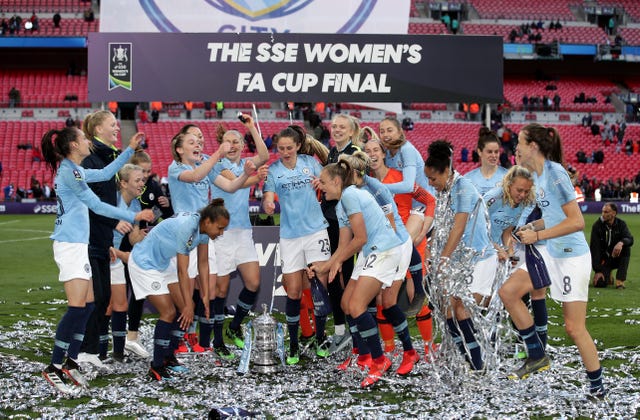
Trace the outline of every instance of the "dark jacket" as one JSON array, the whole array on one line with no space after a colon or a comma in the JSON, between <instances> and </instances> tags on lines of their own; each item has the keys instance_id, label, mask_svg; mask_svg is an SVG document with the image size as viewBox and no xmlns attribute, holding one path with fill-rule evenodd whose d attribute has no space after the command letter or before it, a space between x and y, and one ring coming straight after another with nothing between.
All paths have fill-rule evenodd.
<instances>
[{"instance_id":1,"label":"dark jacket","mask_svg":"<svg viewBox=\"0 0 640 420\"><path fill-rule=\"evenodd\" d=\"M109 248L113 243L113 231L118 223L118 220L105 217L97 214L89 210L90 229L89 248L89 257L94 258L109 259ZM82 161L82 167L89 169L102 169L118 157L120 151L111 148L98 140L92 139L92 145L93 149L91 154ZM107 181L88 184L94 193L104 202L117 207L117 186L115 176L113 178Z\"/></svg>"},{"instance_id":2,"label":"dark jacket","mask_svg":"<svg viewBox=\"0 0 640 420\"><path fill-rule=\"evenodd\" d=\"M162 212L162 218L165 219L171 217L173 214L173 210L171 205L168 207L162 207L158 202L158 198L161 196L166 196L160 185L151 177L149 177L145 185L145 190L138 199L140 201L142 209L151 209L155 207Z\"/></svg>"},{"instance_id":3,"label":"dark jacket","mask_svg":"<svg viewBox=\"0 0 640 420\"><path fill-rule=\"evenodd\" d=\"M622 220L616 217L611 228L600 217L594 224L592 228L590 243L590 247L592 262L592 267L595 272L602 272L603 262L612 258L611 255L613 249L618 242L623 242L623 247L619 257L630 257L630 247L634 244L634 239L626 223Z\"/></svg>"}]
</instances>

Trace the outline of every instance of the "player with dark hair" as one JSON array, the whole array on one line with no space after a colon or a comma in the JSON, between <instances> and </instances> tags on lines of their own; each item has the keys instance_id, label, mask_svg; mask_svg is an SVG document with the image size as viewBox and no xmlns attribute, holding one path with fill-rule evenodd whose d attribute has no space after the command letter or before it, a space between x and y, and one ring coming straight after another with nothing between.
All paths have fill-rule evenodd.
<instances>
[{"instance_id":1,"label":"player with dark hair","mask_svg":"<svg viewBox=\"0 0 640 420\"><path fill-rule=\"evenodd\" d=\"M555 128L533 123L522 128L518 136L517 154L519 163L527 168L533 173L536 192L536 202L542 213L542 218L534 222L533 229L522 229L517 233L523 244L534 244L541 240L546 240L546 245L537 247L545 263L551 279L550 293L553 299L562 302L565 330L578 348L590 383L590 395L602 399L606 393L603 383L602 369L595 344L586 327L586 316L589 280L591 269L589 247L584 236L584 220L576 200L575 190L568 174L562 164L563 160L562 143L558 132ZM525 264L501 286L500 296L527 347L528 357L520 368L509 374L510 379L523 379L533 373L549 369L550 360L535 331L535 325L521 297L534 289Z\"/></svg>"},{"instance_id":2,"label":"player with dark hair","mask_svg":"<svg viewBox=\"0 0 640 420\"><path fill-rule=\"evenodd\" d=\"M318 141L308 137L300 126L289 126L279 133L276 145L280 159L270 165L265 183L262 204L266 214L273 214L275 209L275 194L278 195L281 210L280 249L282 264L283 284L287 293L286 307L285 311L290 342L286 362L290 365L299 363L300 355L298 333L300 318L300 307L305 271L308 264L324 261L330 259L330 245L326 228L328 224L322 213L312 182L314 178L320 175L321 167L319 162L310 155L327 149ZM320 316L316 312L315 350L317 357L327 357L329 353L325 330L326 316ZM326 275L318 277L326 288Z\"/></svg>"},{"instance_id":3,"label":"player with dark hair","mask_svg":"<svg viewBox=\"0 0 640 420\"><path fill-rule=\"evenodd\" d=\"M186 370L175 358L173 351L181 335L174 334L176 323L178 328L184 330L194 321L194 306L192 298L192 283L188 271L192 250L196 249L198 270L201 279L207 279L209 271L208 262L208 246L210 241L222 234L229 222L229 214L222 199L216 199L198 212L179 212L174 217L164 220L150 231L147 237L134 247L128 259L129 268L133 289L138 298L146 298L160 314L154 332L154 343L153 358L149 371L149 378L158 381L171 379L170 371L181 372ZM200 289L205 309L204 317L209 317L208 298L209 294L208 281L201 281Z\"/></svg>"},{"instance_id":4,"label":"player with dark hair","mask_svg":"<svg viewBox=\"0 0 640 420\"><path fill-rule=\"evenodd\" d=\"M43 372L44 377L55 387L62 392L70 392L69 380L75 384L85 386L89 385L77 365L77 359L88 319L95 307L88 252L89 232L89 221L88 208L106 217L126 220L131 223L137 220L153 220L153 214L149 209L135 214L104 203L88 188L87 181L97 182L110 179L125 162L130 158L138 144L139 137L133 139L128 149L109 165L101 170L86 170L80 166L82 160L90 154L90 142L78 128L65 128L61 130L51 130L44 135L41 142L41 147L45 161L55 174L55 186L58 203L58 212L52 236L54 258L60 270L59 280L63 282L68 304L67 310L60 321L57 328L51 362ZM68 359L63 362L66 353Z\"/></svg>"}]
</instances>

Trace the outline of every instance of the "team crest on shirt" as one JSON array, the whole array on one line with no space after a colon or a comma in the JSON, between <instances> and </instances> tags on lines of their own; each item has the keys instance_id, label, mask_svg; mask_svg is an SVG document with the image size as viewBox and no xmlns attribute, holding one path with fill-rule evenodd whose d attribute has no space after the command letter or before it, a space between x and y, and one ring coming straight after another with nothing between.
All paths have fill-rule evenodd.
<instances>
[{"instance_id":1,"label":"team crest on shirt","mask_svg":"<svg viewBox=\"0 0 640 420\"><path fill-rule=\"evenodd\" d=\"M149 193L149 200L152 201L154 200L155 196L153 193Z\"/></svg>"},{"instance_id":2,"label":"team crest on shirt","mask_svg":"<svg viewBox=\"0 0 640 420\"><path fill-rule=\"evenodd\" d=\"M487 207L489 207L496 201L495 197L492 197L487 203Z\"/></svg>"},{"instance_id":3,"label":"team crest on shirt","mask_svg":"<svg viewBox=\"0 0 640 420\"><path fill-rule=\"evenodd\" d=\"M161 283L157 281L153 281L151 285L152 290L156 290L156 291L160 289L161 285Z\"/></svg>"},{"instance_id":4,"label":"team crest on shirt","mask_svg":"<svg viewBox=\"0 0 640 420\"><path fill-rule=\"evenodd\" d=\"M190 248L191 248L191 247L193 243L193 236L191 236L187 241L187 247Z\"/></svg>"},{"instance_id":5,"label":"team crest on shirt","mask_svg":"<svg viewBox=\"0 0 640 420\"><path fill-rule=\"evenodd\" d=\"M80 181L82 180L82 176L79 170L75 169L74 168L73 173L75 180Z\"/></svg>"},{"instance_id":6,"label":"team crest on shirt","mask_svg":"<svg viewBox=\"0 0 640 420\"><path fill-rule=\"evenodd\" d=\"M310 175L311 173L311 169L309 167L305 167L302 169L302 173L306 175Z\"/></svg>"},{"instance_id":7,"label":"team crest on shirt","mask_svg":"<svg viewBox=\"0 0 640 420\"><path fill-rule=\"evenodd\" d=\"M88 275L91 271L90 263L89 265L88 263L84 265L84 270Z\"/></svg>"}]
</instances>

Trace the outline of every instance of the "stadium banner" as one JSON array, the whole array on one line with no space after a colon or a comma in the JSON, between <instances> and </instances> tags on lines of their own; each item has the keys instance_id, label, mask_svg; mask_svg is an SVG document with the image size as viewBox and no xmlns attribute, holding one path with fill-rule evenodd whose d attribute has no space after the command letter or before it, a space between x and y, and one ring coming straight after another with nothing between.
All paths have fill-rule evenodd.
<instances>
[{"instance_id":1,"label":"stadium banner","mask_svg":"<svg viewBox=\"0 0 640 420\"><path fill-rule=\"evenodd\" d=\"M494 103L503 101L503 59L501 38L488 36L316 34L242 34L110 33L90 33L89 38L88 88L90 101L209 101L213 98L221 98L226 101L268 101L391 102L465 102ZM114 82L118 75L126 74L126 88ZM115 76L110 69L120 70Z\"/></svg>"},{"instance_id":2,"label":"stadium banner","mask_svg":"<svg viewBox=\"0 0 640 420\"><path fill-rule=\"evenodd\" d=\"M23 202L11 201L0 201L0 214L57 214L57 203L49 201ZM583 214L600 214L606 201L585 201L578 204ZM624 201L613 201L618 205L618 214L640 214L640 203ZM257 214L261 207L260 201L250 200L249 206L251 214ZM275 212L279 214L279 207L277 204ZM259 226L254 229L263 227Z\"/></svg>"},{"instance_id":3,"label":"stadium banner","mask_svg":"<svg viewBox=\"0 0 640 420\"><path fill-rule=\"evenodd\" d=\"M273 300L273 307L284 314L286 301L286 293L282 284L281 261L279 246L279 227L269 226L255 226L253 229L253 236L260 266L260 281L261 283L258 295L254 308L259 309L263 303L270 307L274 290L275 294ZM237 271L231 274L228 296L226 301L228 307L235 305L238 297L243 287L243 283L240 275Z\"/></svg>"},{"instance_id":4,"label":"stadium banner","mask_svg":"<svg viewBox=\"0 0 640 420\"><path fill-rule=\"evenodd\" d=\"M100 32L139 32L206 33L216 32L237 33L369 33L407 34L411 0L209 0L101 0L100 5Z\"/></svg>"},{"instance_id":5,"label":"stadium banner","mask_svg":"<svg viewBox=\"0 0 640 420\"><path fill-rule=\"evenodd\" d=\"M57 203L54 201L36 201L34 198L22 201L0 201L0 214L57 214ZM255 216L262 211L261 205L261 201L255 200L249 200L249 210L250 214ZM280 211L280 207L277 201L274 213L278 214Z\"/></svg>"}]
</instances>

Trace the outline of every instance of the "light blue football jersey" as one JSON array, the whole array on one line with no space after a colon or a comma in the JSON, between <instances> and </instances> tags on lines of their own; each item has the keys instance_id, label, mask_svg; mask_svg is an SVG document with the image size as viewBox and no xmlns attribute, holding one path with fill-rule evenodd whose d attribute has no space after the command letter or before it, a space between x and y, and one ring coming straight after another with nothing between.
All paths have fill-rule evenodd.
<instances>
[{"instance_id":1,"label":"light blue football jersey","mask_svg":"<svg viewBox=\"0 0 640 420\"><path fill-rule=\"evenodd\" d=\"M464 177L470 180L476 188L481 195L483 196L490 190L501 185L504 177L508 171L508 170L498 165L496 172L488 179L484 177L479 167L471 171L464 175Z\"/></svg>"},{"instance_id":2,"label":"light blue football jersey","mask_svg":"<svg viewBox=\"0 0 640 420\"><path fill-rule=\"evenodd\" d=\"M365 224L367 236L367 241L362 250L365 257L374 252L382 252L393 248L402 244L386 216L372 195L367 191L351 185L343 190L341 198L339 202L336 206L336 213L340 227L350 226L348 217L354 214L361 213L363 217Z\"/></svg>"},{"instance_id":3,"label":"light blue football jersey","mask_svg":"<svg viewBox=\"0 0 640 420\"><path fill-rule=\"evenodd\" d=\"M390 168L395 168L403 173L403 181L392 184L386 184L392 194L403 193L408 193L413 191L414 185L416 183L435 196L435 190L429 184L424 171L424 160L419 151L407 140L393 156L389 150L386 151L385 164Z\"/></svg>"},{"instance_id":4,"label":"light blue football jersey","mask_svg":"<svg viewBox=\"0 0 640 420\"><path fill-rule=\"evenodd\" d=\"M467 221L462 239L466 246L470 247L480 252L484 252L485 256L497 253L495 249L490 243L488 228L484 215L485 205L474 185L466 178L459 176L453 184L451 188L451 207L454 213L467 213L469 217ZM476 204L480 207L475 214L474 211Z\"/></svg>"},{"instance_id":5,"label":"light blue football jersey","mask_svg":"<svg viewBox=\"0 0 640 420\"><path fill-rule=\"evenodd\" d=\"M139 200L135 199L131 200L130 204L128 206L123 198L121 192L117 192L117 198L118 208L130 211L136 213L141 212L141 205ZM119 250L124 235L115 229L113 231L114 236L113 239L113 247Z\"/></svg>"},{"instance_id":6,"label":"light blue football jersey","mask_svg":"<svg viewBox=\"0 0 640 420\"><path fill-rule=\"evenodd\" d=\"M68 159L63 159L56 173L54 184L57 200L57 215L53 233L50 238L57 241L72 243L89 243L89 209L103 216L115 219L123 220L134 223L135 213L115 207L101 201L87 185L87 178L91 178L92 182L106 181L112 178L122 164L118 159L103 169L85 169Z\"/></svg>"},{"instance_id":7,"label":"light blue football jersey","mask_svg":"<svg viewBox=\"0 0 640 420\"><path fill-rule=\"evenodd\" d=\"M229 193L216 186L214 182L218 175L225 170L229 170L237 177L243 176L244 170L244 165L247 159L243 157L237 164L224 157L214 167L210 173L211 193L212 198L220 198L224 199L224 204L230 214L230 221L227 230L234 229L252 229L249 217L249 203L250 187L238 189L235 193Z\"/></svg>"},{"instance_id":8,"label":"light blue football jersey","mask_svg":"<svg viewBox=\"0 0 640 420\"><path fill-rule=\"evenodd\" d=\"M195 182L184 182L179 180L179 175L183 172L194 169L193 167L185 163L173 161L169 166L168 171L168 183L171 196L171 203L175 212L197 212L208 204L209 198L210 181L207 175L202 180Z\"/></svg>"},{"instance_id":9,"label":"light blue football jersey","mask_svg":"<svg viewBox=\"0 0 640 420\"><path fill-rule=\"evenodd\" d=\"M154 227L143 240L135 245L130 256L141 269L164 271L169 266L170 260L178 254L187 255L200 244L210 243L208 235L199 232L200 214L191 212L176 213L173 217L164 220Z\"/></svg>"},{"instance_id":10,"label":"light blue football jersey","mask_svg":"<svg viewBox=\"0 0 640 420\"><path fill-rule=\"evenodd\" d=\"M502 235L504 230L510 227L514 227L518 226L518 222L522 214L524 208L521 204L512 208L508 201L503 200L503 188L500 186L490 190L482 197L486 204L491 223L491 240L498 245L503 246Z\"/></svg>"},{"instance_id":11,"label":"light blue football jersey","mask_svg":"<svg viewBox=\"0 0 640 420\"><path fill-rule=\"evenodd\" d=\"M568 174L564 167L558 163L546 160L544 164L543 171L540 177L534 170L533 174L536 191L536 201L541 210L546 230L558 224L566 218L562 206L576 199L575 190ZM583 230L559 237L547 239L546 245L550 255L556 258L564 258L580 256L590 252Z\"/></svg>"},{"instance_id":12,"label":"light blue football jersey","mask_svg":"<svg viewBox=\"0 0 640 420\"><path fill-rule=\"evenodd\" d=\"M289 169L279 160L270 165L264 187L264 191L277 193L280 205L280 237L287 239L302 237L327 228L328 224L324 217L314 188L311 183L313 177L318 177L322 169L320 165L312 156L301 154L297 156L296 165L293 169Z\"/></svg>"},{"instance_id":13,"label":"light blue football jersey","mask_svg":"<svg viewBox=\"0 0 640 420\"><path fill-rule=\"evenodd\" d=\"M397 206L389 189L381 182L378 179L365 175L363 189L367 190L374 198L383 211L385 215L392 214L394 219L396 234L403 244L410 236L402 220L399 215Z\"/></svg>"}]
</instances>

